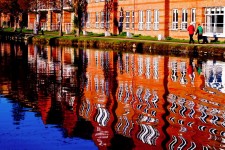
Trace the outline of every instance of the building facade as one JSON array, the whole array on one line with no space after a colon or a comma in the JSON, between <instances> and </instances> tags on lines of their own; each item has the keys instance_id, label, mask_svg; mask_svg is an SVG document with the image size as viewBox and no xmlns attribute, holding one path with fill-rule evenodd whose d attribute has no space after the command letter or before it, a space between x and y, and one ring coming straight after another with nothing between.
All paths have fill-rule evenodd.
<instances>
[{"instance_id":1,"label":"building facade","mask_svg":"<svg viewBox=\"0 0 225 150\"><path fill-rule=\"evenodd\" d=\"M110 1L98 0L87 0L87 10L85 18L86 18L83 22L83 31L97 33L105 33L107 32L114 35L120 34L122 32L126 32L127 36L136 35L140 34L146 36L159 37L163 38L168 37L183 39L188 38L187 33L187 27L192 22L196 27L200 23L203 27L204 35L211 37L216 36L220 38L225 38L225 0L220 0L216 2L213 0L191 0L187 2L180 0L164 0L166 1L154 0L150 1L144 0L114 0ZM29 14L29 23L28 27L32 29L35 22L41 23L41 25L47 30L57 30L57 24L59 21L59 14L52 7L46 5L46 8L39 8L40 13L36 14L32 13ZM68 12L68 7L65 2L63 14L63 32L73 32L73 25L74 13L69 11Z\"/></svg>"}]
</instances>

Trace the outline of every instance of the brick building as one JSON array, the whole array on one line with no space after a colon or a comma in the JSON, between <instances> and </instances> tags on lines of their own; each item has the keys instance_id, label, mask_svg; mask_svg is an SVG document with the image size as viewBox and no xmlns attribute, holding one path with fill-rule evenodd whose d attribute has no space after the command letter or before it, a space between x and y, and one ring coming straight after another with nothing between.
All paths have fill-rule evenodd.
<instances>
[{"instance_id":1,"label":"brick building","mask_svg":"<svg viewBox=\"0 0 225 150\"><path fill-rule=\"evenodd\" d=\"M88 0L86 19L83 24L83 30L88 32L99 33L105 33L118 34L121 32L126 32L128 36L140 34L142 35L156 37L170 37L183 39L188 38L187 33L187 26L192 22L195 26L200 23L204 28L204 35L211 37L215 36L225 38L225 0L222 0L215 2L215 0L193 0L189 1L169 0L162 1L156 0L150 1L144 0L115 0L108 2L101 0ZM29 14L29 24L28 28L32 28L35 21L40 23L47 30L57 30L58 28L57 24L59 21L59 13L49 5L44 5L38 9L40 13L36 14L32 13ZM73 25L74 13L69 11L69 6L65 4L63 14L63 32L73 32Z\"/></svg>"}]
</instances>

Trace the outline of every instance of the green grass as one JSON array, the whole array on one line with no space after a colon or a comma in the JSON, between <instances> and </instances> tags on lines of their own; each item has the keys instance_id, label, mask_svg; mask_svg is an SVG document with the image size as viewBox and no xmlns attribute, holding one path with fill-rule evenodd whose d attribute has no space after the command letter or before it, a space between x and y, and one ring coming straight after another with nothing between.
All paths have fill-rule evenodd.
<instances>
[{"instance_id":1,"label":"green grass","mask_svg":"<svg viewBox=\"0 0 225 150\"><path fill-rule=\"evenodd\" d=\"M97 40L99 39L93 37L104 37L104 33L99 33L87 32L87 36L83 36L81 32L80 37L76 37L75 38L74 33L66 34L64 32L62 37L59 36L59 32L57 31L44 31L44 35L41 35L41 31L39 31L39 33L38 37L43 38L52 39L50 38L55 38L71 40L76 39L89 40L92 39ZM142 34L134 34L132 38L128 38L130 42L134 42L136 40L142 40L157 41L157 37L145 36L140 35ZM167 37L163 40L161 41L166 42L172 42L183 43L187 43L190 41L187 39L176 39L171 37ZM111 39L108 41L112 42L118 43L122 40L120 39L115 39L118 38L126 38L127 41L126 34L126 32L123 32L118 35L115 35L109 36L115 38L114 40ZM29 30L24 28L22 31L24 33L33 33L33 30ZM9 32L13 32L14 29L12 28L4 28L4 31ZM224 41L219 41L213 43L217 44L225 44L225 39ZM18 27L17 31L19 32L20 30ZM108 42L107 37L104 39L107 40ZM196 38L195 41L197 42Z\"/></svg>"}]
</instances>

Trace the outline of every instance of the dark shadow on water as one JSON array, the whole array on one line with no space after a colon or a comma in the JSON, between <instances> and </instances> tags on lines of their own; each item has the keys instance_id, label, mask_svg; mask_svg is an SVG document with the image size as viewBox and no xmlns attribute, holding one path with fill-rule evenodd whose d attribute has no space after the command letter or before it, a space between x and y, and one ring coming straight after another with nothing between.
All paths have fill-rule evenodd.
<instances>
[{"instance_id":1,"label":"dark shadow on water","mask_svg":"<svg viewBox=\"0 0 225 150\"><path fill-rule=\"evenodd\" d=\"M143 43L138 43L136 47L136 52L139 53L143 53Z\"/></svg>"},{"instance_id":2,"label":"dark shadow on water","mask_svg":"<svg viewBox=\"0 0 225 150\"><path fill-rule=\"evenodd\" d=\"M197 46L194 46L193 51L193 57L195 57L195 58L199 56L198 51L198 50Z\"/></svg>"},{"instance_id":3,"label":"dark shadow on water","mask_svg":"<svg viewBox=\"0 0 225 150\"><path fill-rule=\"evenodd\" d=\"M57 41L58 37L53 37L55 38L51 38L49 41L49 44L52 45L52 46L57 44Z\"/></svg>"},{"instance_id":4,"label":"dark shadow on water","mask_svg":"<svg viewBox=\"0 0 225 150\"><path fill-rule=\"evenodd\" d=\"M134 142L131 138L125 137L121 135L115 134L114 138L111 140L111 146L107 148L109 149L107 150L131 150L135 147Z\"/></svg>"},{"instance_id":5,"label":"dark shadow on water","mask_svg":"<svg viewBox=\"0 0 225 150\"><path fill-rule=\"evenodd\" d=\"M94 130L94 128L90 121L85 121L85 119L81 118L79 118L77 122L76 127L75 127L73 132L73 136L78 137L85 139L91 140L92 139L92 135Z\"/></svg>"}]
</instances>

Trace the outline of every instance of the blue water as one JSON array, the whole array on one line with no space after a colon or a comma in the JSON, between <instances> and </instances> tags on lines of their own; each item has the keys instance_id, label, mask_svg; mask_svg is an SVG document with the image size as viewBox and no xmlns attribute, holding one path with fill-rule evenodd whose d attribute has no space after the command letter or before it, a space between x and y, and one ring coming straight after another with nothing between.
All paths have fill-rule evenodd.
<instances>
[{"instance_id":1,"label":"blue water","mask_svg":"<svg viewBox=\"0 0 225 150\"><path fill-rule=\"evenodd\" d=\"M70 149L98 149L94 144L94 142L90 140L86 140L78 138L69 138L63 137L62 130L60 127L56 127L56 125L44 125L40 117L36 117L34 112L30 111L32 109L23 108L21 111L24 113L22 119L18 121L13 118L13 105L18 105L5 97L0 97L0 149L5 150L44 150L55 149L53 150L61 149L65 150Z\"/></svg>"}]
</instances>

